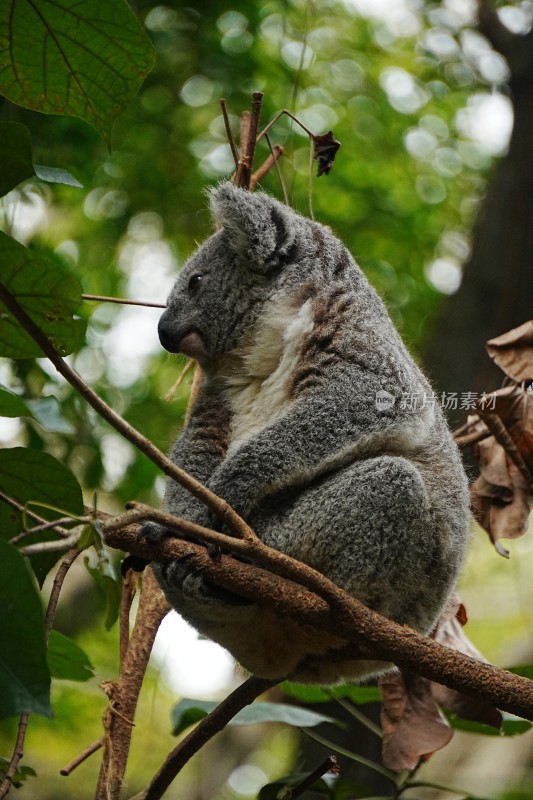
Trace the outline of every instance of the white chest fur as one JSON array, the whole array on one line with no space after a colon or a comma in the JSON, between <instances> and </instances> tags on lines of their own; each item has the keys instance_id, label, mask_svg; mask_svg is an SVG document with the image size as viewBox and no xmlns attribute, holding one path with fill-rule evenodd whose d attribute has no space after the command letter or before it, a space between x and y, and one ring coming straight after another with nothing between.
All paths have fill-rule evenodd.
<instances>
[{"instance_id":1,"label":"white chest fur","mask_svg":"<svg viewBox=\"0 0 533 800\"><path fill-rule=\"evenodd\" d=\"M238 360L224 376L227 394L233 414L229 455L245 442L284 414L291 400L290 393L291 376L299 360L303 338L313 329L311 299L298 308L289 302L272 304L256 328L250 340L239 355Z\"/></svg>"}]
</instances>

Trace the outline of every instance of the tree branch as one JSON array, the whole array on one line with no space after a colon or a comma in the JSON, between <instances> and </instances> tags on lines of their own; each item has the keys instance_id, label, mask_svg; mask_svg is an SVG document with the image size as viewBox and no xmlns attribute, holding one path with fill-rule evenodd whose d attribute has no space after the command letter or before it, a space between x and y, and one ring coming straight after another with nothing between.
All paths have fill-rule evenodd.
<instances>
[{"instance_id":1,"label":"tree branch","mask_svg":"<svg viewBox=\"0 0 533 800\"><path fill-rule=\"evenodd\" d=\"M187 541L170 538L155 546L138 539L133 529L118 531L104 525L107 544L147 559L164 563L187 556L192 566L202 570L206 579L223 588L264 604L284 615L289 614L303 624L310 625L346 639L345 655L391 661L403 670L410 670L427 678L474 697L484 699L503 710L533 721L533 682L444 646L429 638L385 618L371 610L307 566L273 550L269 553L269 563L274 573L223 554L215 561L203 546ZM280 577L273 565L277 565L279 573L292 574L292 580ZM313 592L305 586L313 584ZM340 652L332 651L332 658ZM293 562L290 570L287 561Z\"/></svg>"},{"instance_id":2,"label":"tree branch","mask_svg":"<svg viewBox=\"0 0 533 800\"><path fill-rule=\"evenodd\" d=\"M143 800L159 800L181 769L214 735L222 730L240 710L251 703L260 695L277 684L277 681L259 678L252 676L239 686L227 697L209 714L201 720L198 724L168 755L164 763L154 777L145 791L141 796Z\"/></svg>"},{"instance_id":3,"label":"tree branch","mask_svg":"<svg viewBox=\"0 0 533 800\"><path fill-rule=\"evenodd\" d=\"M141 688L154 640L162 620L170 608L163 595L151 570L147 570L144 574L138 611L133 632L125 652L118 683L110 682L107 686L110 703L104 714L103 720L105 733L104 742L104 755L102 761L95 800L119 800L130 744L134 717Z\"/></svg>"}]
</instances>

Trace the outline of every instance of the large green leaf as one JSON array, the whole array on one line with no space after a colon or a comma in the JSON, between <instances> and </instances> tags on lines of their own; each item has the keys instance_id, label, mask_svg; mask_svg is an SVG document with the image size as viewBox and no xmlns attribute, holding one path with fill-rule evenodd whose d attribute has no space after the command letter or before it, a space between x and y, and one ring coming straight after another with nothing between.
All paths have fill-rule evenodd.
<instances>
[{"instance_id":1,"label":"large green leaf","mask_svg":"<svg viewBox=\"0 0 533 800\"><path fill-rule=\"evenodd\" d=\"M4 0L0 5L0 92L11 101L26 108L50 114L62 114L80 117L94 126L108 143L114 120L134 96L154 62L154 49L138 21L124 0L22 0Z\"/></svg>"},{"instance_id":2,"label":"large green leaf","mask_svg":"<svg viewBox=\"0 0 533 800\"><path fill-rule=\"evenodd\" d=\"M281 688L286 694L303 702L310 703L330 702L336 698L346 698L359 705L375 702L381 702L381 696L378 686L364 686L352 684L346 684L325 689L317 685L292 683L287 681L281 684Z\"/></svg>"},{"instance_id":3,"label":"large green leaf","mask_svg":"<svg viewBox=\"0 0 533 800\"><path fill-rule=\"evenodd\" d=\"M0 386L0 416L7 417L15 417L32 416L32 413L24 400L18 395Z\"/></svg>"},{"instance_id":4,"label":"large green leaf","mask_svg":"<svg viewBox=\"0 0 533 800\"><path fill-rule=\"evenodd\" d=\"M230 725L249 725L267 722L281 722L300 727L312 727L325 722L339 724L337 720L309 709L279 703L263 702L257 702L244 708L230 721ZM219 704L211 701L184 699L174 706L172 710L173 734L177 735L191 725L199 721L214 709Z\"/></svg>"},{"instance_id":5,"label":"large green leaf","mask_svg":"<svg viewBox=\"0 0 533 800\"><path fill-rule=\"evenodd\" d=\"M48 453L19 447L0 450L0 484L2 491L23 505L30 501L52 505L75 515L82 514L84 509L81 489L76 479L69 469ZM47 509L33 509L46 517Z\"/></svg>"},{"instance_id":6,"label":"large green leaf","mask_svg":"<svg viewBox=\"0 0 533 800\"><path fill-rule=\"evenodd\" d=\"M0 449L0 487L3 493L24 506L30 501L45 503L75 515L82 514L84 509L81 489L76 479L70 470L48 453L24 448ZM7 540L19 533L22 529L22 513L0 500L0 539ZM40 585L61 554L59 553L47 553L31 556L31 563ZM58 535L50 530L33 534L25 540L25 545L56 539ZM32 507L38 514L47 519L57 518L61 514L46 508Z\"/></svg>"},{"instance_id":7,"label":"large green leaf","mask_svg":"<svg viewBox=\"0 0 533 800\"><path fill-rule=\"evenodd\" d=\"M0 196L5 195L23 181L35 176L32 158L31 132L23 125L15 122L2 122L0 126L0 156L2 167L0 174Z\"/></svg>"},{"instance_id":8,"label":"large green leaf","mask_svg":"<svg viewBox=\"0 0 533 800\"><path fill-rule=\"evenodd\" d=\"M72 640L57 631L52 630L49 638L47 654L47 660L51 675L57 679L63 679L77 681L86 681L94 675L93 668L89 659L85 652Z\"/></svg>"},{"instance_id":9,"label":"large green leaf","mask_svg":"<svg viewBox=\"0 0 533 800\"><path fill-rule=\"evenodd\" d=\"M45 634L43 613L39 596L21 555L14 547L0 540L0 605L2 609L1 622L0 675L0 718L26 712L51 715L50 700L50 676L46 661Z\"/></svg>"},{"instance_id":10,"label":"large green leaf","mask_svg":"<svg viewBox=\"0 0 533 800\"><path fill-rule=\"evenodd\" d=\"M85 329L85 321L72 317L81 302L81 288L77 279L56 261L31 251L0 231L0 285L8 290L41 330L50 338L57 351L64 356L82 345ZM28 358L42 356L40 348L4 307L0 300L0 356L15 358Z\"/></svg>"}]
</instances>

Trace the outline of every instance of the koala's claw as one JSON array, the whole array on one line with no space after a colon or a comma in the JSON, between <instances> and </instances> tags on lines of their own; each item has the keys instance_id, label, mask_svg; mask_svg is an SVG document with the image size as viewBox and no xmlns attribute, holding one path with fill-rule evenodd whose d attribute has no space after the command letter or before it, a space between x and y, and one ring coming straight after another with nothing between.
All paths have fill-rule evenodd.
<instances>
[{"instance_id":1,"label":"koala's claw","mask_svg":"<svg viewBox=\"0 0 533 800\"><path fill-rule=\"evenodd\" d=\"M204 567L196 567L189 563L190 557L186 555L171 562L163 568L162 575L165 581L171 586L178 588L187 596L198 601L207 602L213 601L225 603L232 606L243 606L252 605L252 601L237 594L219 587L205 579L202 574Z\"/></svg>"}]
</instances>

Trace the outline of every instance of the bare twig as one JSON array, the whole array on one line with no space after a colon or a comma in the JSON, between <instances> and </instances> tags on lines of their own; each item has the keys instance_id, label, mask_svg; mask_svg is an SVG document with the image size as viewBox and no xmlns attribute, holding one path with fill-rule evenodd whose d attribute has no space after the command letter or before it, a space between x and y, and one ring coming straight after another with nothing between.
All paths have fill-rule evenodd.
<instances>
[{"instance_id":1,"label":"bare twig","mask_svg":"<svg viewBox=\"0 0 533 800\"><path fill-rule=\"evenodd\" d=\"M252 676L238 687L207 716L199 722L195 729L178 744L167 757L164 763L154 777L142 796L144 800L159 800L175 777L192 756L202 748L216 733L220 732L235 715L243 708L251 703L261 694L276 685L277 681L273 681Z\"/></svg>"},{"instance_id":2,"label":"bare twig","mask_svg":"<svg viewBox=\"0 0 533 800\"><path fill-rule=\"evenodd\" d=\"M129 627L131 606L137 590L138 574L133 570L129 570L123 580L121 601L120 616L120 663L123 664L124 662L129 643L130 632Z\"/></svg>"},{"instance_id":3,"label":"bare twig","mask_svg":"<svg viewBox=\"0 0 533 800\"><path fill-rule=\"evenodd\" d=\"M281 109L260 133L257 137L257 143L266 135L273 126L283 115L287 115L303 129L307 133L309 137L314 138L315 134L308 128L291 112L287 109Z\"/></svg>"},{"instance_id":4,"label":"bare twig","mask_svg":"<svg viewBox=\"0 0 533 800\"><path fill-rule=\"evenodd\" d=\"M328 772L332 772L338 774L340 770L337 758L331 754L325 759L323 763L310 773L307 778L303 780L300 784L288 790L280 800L294 800L302 795L307 789L311 789L316 782Z\"/></svg>"},{"instance_id":5,"label":"bare twig","mask_svg":"<svg viewBox=\"0 0 533 800\"><path fill-rule=\"evenodd\" d=\"M27 314L10 292L0 282L0 298L8 310L40 347L59 372L86 400L97 412L105 420L162 470L166 475L182 485L195 496L205 503L235 535L245 539L254 537L252 531L242 518L224 501L183 470L178 467L154 445L129 424L103 401L87 384L76 371L72 369L56 351L52 343Z\"/></svg>"},{"instance_id":6,"label":"bare twig","mask_svg":"<svg viewBox=\"0 0 533 800\"><path fill-rule=\"evenodd\" d=\"M278 177L282 190L285 204L289 206L289 198L287 190L279 164L279 159L275 159L275 166ZM265 138L269 147L272 156L274 156L274 150L269 135L265 133Z\"/></svg>"},{"instance_id":7,"label":"bare twig","mask_svg":"<svg viewBox=\"0 0 533 800\"><path fill-rule=\"evenodd\" d=\"M62 552L68 551L76 547L83 533L83 527L78 528L71 535L64 539L60 539L49 541L36 543L19 548L20 552L26 556L36 555L45 553Z\"/></svg>"},{"instance_id":8,"label":"bare twig","mask_svg":"<svg viewBox=\"0 0 533 800\"><path fill-rule=\"evenodd\" d=\"M0 492L0 500L21 513L41 524L49 524L50 521L45 519L41 516L32 511L25 506L19 503L13 498L1 491ZM61 527L59 523L63 520L56 520L51 527L52 527L61 535L66 537L70 535L70 532ZM27 536L29 532L25 531L10 539L10 543L15 544L19 541Z\"/></svg>"},{"instance_id":9,"label":"bare twig","mask_svg":"<svg viewBox=\"0 0 533 800\"><path fill-rule=\"evenodd\" d=\"M244 133L241 128L241 156L239 160L235 177L235 185L249 190L257 139L257 133L263 94L260 92L254 92L252 96L252 107L246 139L242 138Z\"/></svg>"},{"instance_id":10,"label":"bare twig","mask_svg":"<svg viewBox=\"0 0 533 800\"><path fill-rule=\"evenodd\" d=\"M62 561L55 575L52 588L50 595L45 618L45 627L47 640L51 631L59 597L66 576L70 568L82 551L75 548L68 553Z\"/></svg>"},{"instance_id":11,"label":"bare twig","mask_svg":"<svg viewBox=\"0 0 533 800\"><path fill-rule=\"evenodd\" d=\"M5 777L0 787L0 799L5 797L11 789L18 765L23 756L23 748L28 724L29 714L25 713L20 716L18 727L17 736L10 762L5 773Z\"/></svg>"},{"instance_id":12,"label":"bare twig","mask_svg":"<svg viewBox=\"0 0 533 800\"><path fill-rule=\"evenodd\" d=\"M188 359L184 367L180 373L177 379L173 385L168 392L164 395L162 399L168 402L172 401L176 395L177 392L190 370L195 366L196 362L192 359Z\"/></svg>"},{"instance_id":13,"label":"bare twig","mask_svg":"<svg viewBox=\"0 0 533 800\"><path fill-rule=\"evenodd\" d=\"M220 102L226 133L234 161L235 167L237 170L239 162L239 157L233 135L230 122L225 99L220 98Z\"/></svg>"},{"instance_id":14,"label":"bare twig","mask_svg":"<svg viewBox=\"0 0 533 800\"><path fill-rule=\"evenodd\" d=\"M96 295L82 294L82 299L90 301L99 301L125 305L129 305L156 308L166 308L166 304L164 304L148 301L141 301L117 297Z\"/></svg>"},{"instance_id":15,"label":"bare twig","mask_svg":"<svg viewBox=\"0 0 533 800\"><path fill-rule=\"evenodd\" d=\"M254 189L257 183L261 181L266 175L277 163L278 159L283 155L283 147L280 145L275 145L271 150L270 154L265 161L252 175L250 179L250 192Z\"/></svg>"},{"instance_id":16,"label":"bare twig","mask_svg":"<svg viewBox=\"0 0 533 800\"><path fill-rule=\"evenodd\" d=\"M60 775L67 777L88 758L102 747L104 743L104 739L103 737L87 747L74 759L66 766L60 770Z\"/></svg>"}]
</instances>

